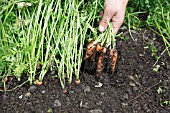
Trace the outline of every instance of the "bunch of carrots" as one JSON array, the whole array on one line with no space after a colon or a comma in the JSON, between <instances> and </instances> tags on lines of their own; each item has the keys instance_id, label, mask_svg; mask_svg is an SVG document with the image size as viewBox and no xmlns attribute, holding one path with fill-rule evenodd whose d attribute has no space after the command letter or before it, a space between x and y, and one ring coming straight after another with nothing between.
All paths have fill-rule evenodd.
<instances>
[{"instance_id":1,"label":"bunch of carrots","mask_svg":"<svg viewBox=\"0 0 170 113\"><path fill-rule=\"evenodd\" d=\"M105 58L109 58L108 61L112 61L107 65L110 66L112 74L114 73L117 59L118 55L118 53L115 47L116 47L116 42L115 37L112 31L112 26L110 23L109 26L108 30L101 34L102 35L96 36L98 38L94 38L96 39L90 41L88 45L87 44L86 52L85 56L83 60L87 60L89 59L90 61L94 61L94 57L95 58L97 54L95 53L99 53L97 65L96 76L98 79L102 73L104 68L103 61L105 55L109 56ZM94 30L94 29L90 26L89 28L95 33L97 32L95 31Z\"/></svg>"}]
</instances>

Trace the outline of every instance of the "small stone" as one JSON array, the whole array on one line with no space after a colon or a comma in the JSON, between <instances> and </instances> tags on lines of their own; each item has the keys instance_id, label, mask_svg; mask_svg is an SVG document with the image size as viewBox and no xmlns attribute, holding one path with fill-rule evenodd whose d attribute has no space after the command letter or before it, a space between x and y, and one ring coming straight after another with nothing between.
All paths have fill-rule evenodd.
<instances>
[{"instance_id":1,"label":"small stone","mask_svg":"<svg viewBox=\"0 0 170 113\"><path fill-rule=\"evenodd\" d=\"M82 88L84 89L85 87L86 86L82 84Z\"/></svg>"},{"instance_id":2,"label":"small stone","mask_svg":"<svg viewBox=\"0 0 170 113\"><path fill-rule=\"evenodd\" d=\"M80 107L83 107L83 104L82 106L83 102L81 100L80 105Z\"/></svg>"},{"instance_id":3,"label":"small stone","mask_svg":"<svg viewBox=\"0 0 170 113\"><path fill-rule=\"evenodd\" d=\"M22 99L23 95L21 95L20 94L19 99Z\"/></svg>"},{"instance_id":4,"label":"small stone","mask_svg":"<svg viewBox=\"0 0 170 113\"><path fill-rule=\"evenodd\" d=\"M149 109L147 109L146 112L148 113L152 110Z\"/></svg>"},{"instance_id":5,"label":"small stone","mask_svg":"<svg viewBox=\"0 0 170 113\"><path fill-rule=\"evenodd\" d=\"M74 94L74 93L73 89L71 92L70 90L70 94Z\"/></svg>"},{"instance_id":6,"label":"small stone","mask_svg":"<svg viewBox=\"0 0 170 113\"><path fill-rule=\"evenodd\" d=\"M30 91L29 93L28 91L25 95L25 97L30 97L31 95Z\"/></svg>"},{"instance_id":7,"label":"small stone","mask_svg":"<svg viewBox=\"0 0 170 113\"><path fill-rule=\"evenodd\" d=\"M61 105L61 103L57 98L54 102L54 107L60 107Z\"/></svg>"},{"instance_id":8,"label":"small stone","mask_svg":"<svg viewBox=\"0 0 170 113\"><path fill-rule=\"evenodd\" d=\"M96 103L96 105L100 105L104 102L100 101Z\"/></svg>"},{"instance_id":9,"label":"small stone","mask_svg":"<svg viewBox=\"0 0 170 113\"><path fill-rule=\"evenodd\" d=\"M70 101L69 97L66 97L66 101Z\"/></svg>"},{"instance_id":10,"label":"small stone","mask_svg":"<svg viewBox=\"0 0 170 113\"><path fill-rule=\"evenodd\" d=\"M131 88L127 88L127 91L129 95L132 95L133 94Z\"/></svg>"},{"instance_id":11,"label":"small stone","mask_svg":"<svg viewBox=\"0 0 170 113\"><path fill-rule=\"evenodd\" d=\"M104 92L101 92L102 97L104 94Z\"/></svg>"},{"instance_id":12,"label":"small stone","mask_svg":"<svg viewBox=\"0 0 170 113\"><path fill-rule=\"evenodd\" d=\"M97 85L95 85L96 88L101 87L104 85L100 82L99 81Z\"/></svg>"},{"instance_id":13,"label":"small stone","mask_svg":"<svg viewBox=\"0 0 170 113\"><path fill-rule=\"evenodd\" d=\"M133 76L130 75L129 78L131 80L135 80Z\"/></svg>"},{"instance_id":14,"label":"small stone","mask_svg":"<svg viewBox=\"0 0 170 113\"><path fill-rule=\"evenodd\" d=\"M130 81L129 84L129 85L134 87L136 85L134 83Z\"/></svg>"},{"instance_id":15,"label":"small stone","mask_svg":"<svg viewBox=\"0 0 170 113\"><path fill-rule=\"evenodd\" d=\"M42 93L43 95L45 92L45 90L43 90Z\"/></svg>"},{"instance_id":16,"label":"small stone","mask_svg":"<svg viewBox=\"0 0 170 113\"><path fill-rule=\"evenodd\" d=\"M139 39L134 39L134 41L137 41Z\"/></svg>"},{"instance_id":17,"label":"small stone","mask_svg":"<svg viewBox=\"0 0 170 113\"><path fill-rule=\"evenodd\" d=\"M135 81L135 84L139 86L141 86L141 84L137 81Z\"/></svg>"},{"instance_id":18,"label":"small stone","mask_svg":"<svg viewBox=\"0 0 170 113\"><path fill-rule=\"evenodd\" d=\"M165 66L168 68L166 69L170 69L170 65Z\"/></svg>"},{"instance_id":19,"label":"small stone","mask_svg":"<svg viewBox=\"0 0 170 113\"><path fill-rule=\"evenodd\" d=\"M139 69L143 69L143 66L141 65L139 65Z\"/></svg>"},{"instance_id":20,"label":"small stone","mask_svg":"<svg viewBox=\"0 0 170 113\"><path fill-rule=\"evenodd\" d=\"M90 110L89 113L102 113L104 112L100 109L93 109L95 110Z\"/></svg>"},{"instance_id":21,"label":"small stone","mask_svg":"<svg viewBox=\"0 0 170 113\"><path fill-rule=\"evenodd\" d=\"M133 86L133 90L136 91L139 89L135 86L134 88Z\"/></svg>"},{"instance_id":22,"label":"small stone","mask_svg":"<svg viewBox=\"0 0 170 113\"><path fill-rule=\"evenodd\" d=\"M84 90L84 92L90 92L90 86L86 86Z\"/></svg>"},{"instance_id":23,"label":"small stone","mask_svg":"<svg viewBox=\"0 0 170 113\"><path fill-rule=\"evenodd\" d=\"M140 53L139 56L142 57L145 55Z\"/></svg>"},{"instance_id":24,"label":"small stone","mask_svg":"<svg viewBox=\"0 0 170 113\"><path fill-rule=\"evenodd\" d=\"M129 98L128 94L124 94L123 97L124 99L128 99Z\"/></svg>"},{"instance_id":25,"label":"small stone","mask_svg":"<svg viewBox=\"0 0 170 113\"><path fill-rule=\"evenodd\" d=\"M37 86L33 85L34 86L29 86L31 87L27 90L30 92L34 92L37 88Z\"/></svg>"},{"instance_id":26,"label":"small stone","mask_svg":"<svg viewBox=\"0 0 170 113\"><path fill-rule=\"evenodd\" d=\"M89 108L89 105L88 107L89 103L87 102L82 106L85 108Z\"/></svg>"}]
</instances>

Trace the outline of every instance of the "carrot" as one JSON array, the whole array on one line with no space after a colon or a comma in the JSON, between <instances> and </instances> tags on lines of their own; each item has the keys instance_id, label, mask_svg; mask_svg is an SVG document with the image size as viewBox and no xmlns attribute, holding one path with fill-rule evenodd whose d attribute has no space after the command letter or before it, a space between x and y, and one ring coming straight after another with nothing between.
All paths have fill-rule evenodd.
<instances>
[{"instance_id":1,"label":"carrot","mask_svg":"<svg viewBox=\"0 0 170 113\"><path fill-rule=\"evenodd\" d=\"M68 90L67 89L63 89L63 93L66 94L68 93Z\"/></svg>"},{"instance_id":2,"label":"carrot","mask_svg":"<svg viewBox=\"0 0 170 113\"><path fill-rule=\"evenodd\" d=\"M36 85L38 86L40 86L44 83L38 80L36 80Z\"/></svg>"},{"instance_id":3,"label":"carrot","mask_svg":"<svg viewBox=\"0 0 170 113\"><path fill-rule=\"evenodd\" d=\"M8 81L8 77L6 77L3 79L5 83L6 82Z\"/></svg>"},{"instance_id":4,"label":"carrot","mask_svg":"<svg viewBox=\"0 0 170 113\"><path fill-rule=\"evenodd\" d=\"M89 61L93 61L96 55L96 52L98 52L99 52L103 50L103 46L102 48L98 43L96 46L96 51L94 51L93 55L91 56L91 60Z\"/></svg>"},{"instance_id":5,"label":"carrot","mask_svg":"<svg viewBox=\"0 0 170 113\"><path fill-rule=\"evenodd\" d=\"M84 59L82 60L85 60L92 56L94 54L96 47L95 43L94 45L94 40L92 40L88 45L86 49L86 53Z\"/></svg>"},{"instance_id":6,"label":"carrot","mask_svg":"<svg viewBox=\"0 0 170 113\"><path fill-rule=\"evenodd\" d=\"M97 68L97 72L96 76L98 79L103 69L103 65L102 62L104 55L106 52L106 48L103 48L103 49L98 58Z\"/></svg>"},{"instance_id":7,"label":"carrot","mask_svg":"<svg viewBox=\"0 0 170 113\"><path fill-rule=\"evenodd\" d=\"M96 59L94 59L96 55L96 51L94 51L90 59L90 61L94 61Z\"/></svg>"},{"instance_id":8,"label":"carrot","mask_svg":"<svg viewBox=\"0 0 170 113\"><path fill-rule=\"evenodd\" d=\"M104 48L102 47L101 47L98 43L96 47L96 52L98 52Z\"/></svg>"},{"instance_id":9,"label":"carrot","mask_svg":"<svg viewBox=\"0 0 170 113\"><path fill-rule=\"evenodd\" d=\"M111 69L112 73L114 73L117 59L118 55L118 54L117 50L111 49L110 52L110 59L112 60L111 63Z\"/></svg>"},{"instance_id":10,"label":"carrot","mask_svg":"<svg viewBox=\"0 0 170 113\"><path fill-rule=\"evenodd\" d=\"M81 79L76 79L75 83L77 84L75 85L79 85L81 81L79 80Z\"/></svg>"},{"instance_id":11,"label":"carrot","mask_svg":"<svg viewBox=\"0 0 170 113\"><path fill-rule=\"evenodd\" d=\"M101 49L103 50L103 52L102 50L103 54L105 54L107 50L106 48Z\"/></svg>"}]
</instances>

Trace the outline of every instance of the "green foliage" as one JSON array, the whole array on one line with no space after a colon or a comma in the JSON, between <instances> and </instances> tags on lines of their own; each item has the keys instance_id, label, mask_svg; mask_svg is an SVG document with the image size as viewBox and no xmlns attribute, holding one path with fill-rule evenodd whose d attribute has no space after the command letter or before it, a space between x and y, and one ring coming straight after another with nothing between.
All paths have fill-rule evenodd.
<instances>
[{"instance_id":1,"label":"green foliage","mask_svg":"<svg viewBox=\"0 0 170 113\"><path fill-rule=\"evenodd\" d=\"M166 83L162 86L159 86L157 90L157 93L161 96L160 103L161 106L170 106L170 101L168 97L169 91L170 91L168 87L167 88L168 83Z\"/></svg>"},{"instance_id":2,"label":"green foliage","mask_svg":"<svg viewBox=\"0 0 170 113\"><path fill-rule=\"evenodd\" d=\"M156 56L155 55L158 51L156 47L154 45L150 45L150 48L152 52L152 57L153 55L156 59L154 66L156 65L158 61L165 52L167 52L170 57L170 54L170 15L170 3L169 1L159 0L151 0L153 1L145 0L140 0L136 1L132 0L129 0L127 8L127 11L125 19L125 24L127 24L129 28L130 29L128 29L132 38L133 38L132 34L131 33L131 29L138 30L142 27L148 27L156 34L161 37L164 43L164 48L161 53L160 55ZM156 69L158 69L154 67L154 71Z\"/></svg>"},{"instance_id":3,"label":"green foliage","mask_svg":"<svg viewBox=\"0 0 170 113\"><path fill-rule=\"evenodd\" d=\"M160 86L157 90L157 93L160 94L163 92L161 87Z\"/></svg>"},{"instance_id":4,"label":"green foliage","mask_svg":"<svg viewBox=\"0 0 170 113\"><path fill-rule=\"evenodd\" d=\"M41 82L48 71L55 71L56 76L60 79L62 87L64 88L66 83L67 82L71 83L74 75L76 79L79 79L79 73L81 65L83 54L83 48L87 32L89 28L88 24L94 23L99 7L103 6L98 0L94 0L90 2L81 1L75 0L72 1L68 0L64 1L58 0L59 1L53 0L35 0L37 1L30 0L23 2L18 0L14 2L8 1L1 1L0 4L0 54L1 55L0 62L3 65L0 65L0 79L2 79L6 76L16 76L19 81L23 73L27 73L30 84L34 83L37 78ZM38 65L42 66L39 70Z\"/></svg>"},{"instance_id":5,"label":"green foliage","mask_svg":"<svg viewBox=\"0 0 170 113\"><path fill-rule=\"evenodd\" d=\"M170 106L170 100L167 100L163 102L162 101L161 106Z\"/></svg>"},{"instance_id":6,"label":"green foliage","mask_svg":"<svg viewBox=\"0 0 170 113\"><path fill-rule=\"evenodd\" d=\"M96 28L96 24L101 17L98 16L99 11L103 8L104 0L93 0L89 1L85 0L64 0L66 1L58 0L27 0L24 2L21 0L10 1L2 0L0 2L0 65L0 81L7 76L16 76L19 81L23 73L27 73L30 84L34 83L37 78L41 82L48 71L52 71L57 72L55 76L60 79L62 87L64 88L67 79L70 84L74 75L77 80L79 77L79 73L83 55L83 50L84 42L89 39L93 37L95 33L89 30L89 25L91 25L91 28ZM165 49L162 54L167 50L170 56L169 50L170 44L169 45L170 37L170 19L169 17L170 5L168 1L158 0L137 0L139 1L130 0L128 4L127 11L125 19L125 24L127 24L129 28L128 30L134 29L138 30L142 27L148 26L155 32L162 37L162 39L165 45ZM147 17L145 21L141 21L141 20L138 16L142 14L147 14ZM156 46L151 48L153 53L157 52ZM114 37L110 32L108 28L108 37ZM111 40L107 40L109 44L112 44ZM38 69L38 65L42 65L41 69ZM124 40L129 40L126 38L120 37Z\"/></svg>"}]
</instances>

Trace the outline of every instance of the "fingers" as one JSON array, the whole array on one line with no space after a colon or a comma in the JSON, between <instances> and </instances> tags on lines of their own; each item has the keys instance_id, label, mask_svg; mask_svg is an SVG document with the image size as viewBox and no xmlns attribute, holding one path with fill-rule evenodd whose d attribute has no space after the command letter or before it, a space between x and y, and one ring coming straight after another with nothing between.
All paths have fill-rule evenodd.
<instances>
[{"instance_id":1,"label":"fingers","mask_svg":"<svg viewBox=\"0 0 170 113\"><path fill-rule=\"evenodd\" d=\"M123 22L123 18L124 20L123 16L122 18L119 18L115 16L115 17L112 18L113 29L113 33L116 34L117 34L117 33Z\"/></svg>"},{"instance_id":2,"label":"fingers","mask_svg":"<svg viewBox=\"0 0 170 113\"><path fill-rule=\"evenodd\" d=\"M117 33L123 22L126 8L127 2L124 1L120 2L114 2L114 0L106 0L105 3L104 14L102 19L99 24L98 30L101 32L105 31L105 30L107 27L111 19L113 26L113 33L116 34L117 34ZM113 7L114 6L116 7Z\"/></svg>"},{"instance_id":3,"label":"fingers","mask_svg":"<svg viewBox=\"0 0 170 113\"><path fill-rule=\"evenodd\" d=\"M104 14L102 20L100 21L98 30L101 32L105 31L106 27L107 29L108 24L110 21L114 13L112 12L114 11L111 11L110 7L105 7Z\"/></svg>"},{"instance_id":4,"label":"fingers","mask_svg":"<svg viewBox=\"0 0 170 113\"><path fill-rule=\"evenodd\" d=\"M123 23L124 19L124 12L122 11L118 12L116 14L112 19L113 29L113 33L116 34L117 34L117 33L119 29Z\"/></svg>"}]
</instances>

